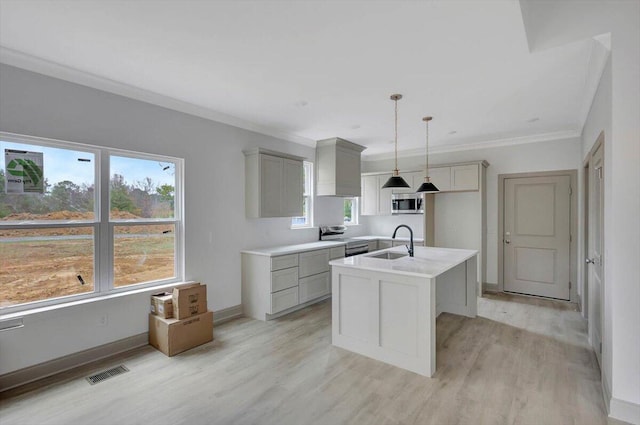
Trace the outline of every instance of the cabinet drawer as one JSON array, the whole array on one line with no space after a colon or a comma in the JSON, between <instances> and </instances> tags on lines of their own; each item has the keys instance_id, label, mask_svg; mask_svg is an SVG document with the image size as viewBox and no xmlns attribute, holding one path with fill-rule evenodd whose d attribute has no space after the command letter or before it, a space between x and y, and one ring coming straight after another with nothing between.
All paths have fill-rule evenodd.
<instances>
[{"instance_id":1,"label":"cabinet drawer","mask_svg":"<svg viewBox=\"0 0 640 425\"><path fill-rule=\"evenodd\" d=\"M331 293L330 276L329 272L323 273L303 278L299 282L299 298L300 304L314 299Z\"/></svg>"},{"instance_id":2,"label":"cabinet drawer","mask_svg":"<svg viewBox=\"0 0 640 425\"><path fill-rule=\"evenodd\" d=\"M345 257L345 246L338 246L340 247L335 247L330 249L330 259L342 258Z\"/></svg>"},{"instance_id":3,"label":"cabinet drawer","mask_svg":"<svg viewBox=\"0 0 640 425\"><path fill-rule=\"evenodd\" d=\"M270 314L274 314L295 306L298 304L298 286L287 289L271 294L271 309Z\"/></svg>"},{"instance_id":4,"label":"cabinet drawer","mask_svg":"<svg viewBox=\"0 0 640 425\"><path fill-rule=\"evenodd\" d=\"M300 278L324 272L329 270L329 262L330 260L329 249L324 249L305 252L299 254L299 276Z\"/></svg>"},{"instance_id":5,"label":"cabinet drawer","mask_svg":"<svg viewBox=\"0 0 640 425\"><path fill-rule=\"evenodd\" d=\"M298 285L298 267L291 267L293 268L284 269L272 272L271 275L271 292L277 292Z\"/></svg>"},{"instance_id":6,"label":"cabinet drawer","mask_svg":"<svg viewBox=\"0 0 640 425\"><path fill-rule=\"evenodd\" d=\"M291 255L286 255L274 257L271 258L271 271L281 270L282 269L294 267L298 265L298 254L289 254Z\"/></svg>"}]
</instances>

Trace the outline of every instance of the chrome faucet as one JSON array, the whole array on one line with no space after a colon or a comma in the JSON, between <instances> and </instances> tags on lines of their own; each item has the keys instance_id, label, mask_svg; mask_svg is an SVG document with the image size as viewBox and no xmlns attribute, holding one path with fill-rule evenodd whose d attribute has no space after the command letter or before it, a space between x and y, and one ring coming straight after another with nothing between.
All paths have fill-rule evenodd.
<instances>
[{"instance_id":1,"label":"chrome faucet","mask_svg":"<svg viewBox=\"0 0 640 425\"><path fill-rule=\"evenodd\" d=\"M397 226L393 233L392 238L393 239L395 239L397 231L401 228L403 227L408 229L410 233L410 246L404 246L408 249L408 253L410 257L414 257L414 249L413 232L411 228L407 225L403 224Z\"/></svg>"}]
</instances>

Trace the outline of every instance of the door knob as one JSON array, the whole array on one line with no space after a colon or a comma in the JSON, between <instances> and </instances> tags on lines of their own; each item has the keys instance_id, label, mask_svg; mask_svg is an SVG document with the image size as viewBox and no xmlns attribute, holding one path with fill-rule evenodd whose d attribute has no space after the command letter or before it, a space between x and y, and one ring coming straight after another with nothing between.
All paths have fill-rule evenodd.
<instances>
[{"instance_id":1,"label":"door knob","mask_svg":"<svg viewBox=\"0 0 640 425\"><path fill-rule=\"evenodd\" d=\"M595 259L591 258L590 260L590 258L586 258L585 261L588 264L595 264Z\"/></svg>"},{"instance_id":2,"label":"door knob","mask_svg":"<svg viewBox=\"0 0 640 425\"><path fill-rule=\"evenodd\" d=\"M511 241L508 239L506 239L505 242L506 244L510 244Z\"/></svg>"}]
</instances>

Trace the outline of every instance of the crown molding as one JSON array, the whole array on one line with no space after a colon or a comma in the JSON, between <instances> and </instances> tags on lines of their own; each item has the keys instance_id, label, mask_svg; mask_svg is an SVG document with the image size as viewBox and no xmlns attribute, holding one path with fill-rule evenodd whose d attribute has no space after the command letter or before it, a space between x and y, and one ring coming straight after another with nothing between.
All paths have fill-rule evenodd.
<instances>
[{"instance_id":1,"label":"crown molding","mask_svg":"<svg viewBox=\"0 0 640 425\"><path fill-rule=\"evenodd\" d=\"M265 126L260 125L204 107L136 87L50 61L35 57L0 45L0 63L12 66L66 81L122 96L147 103L232 126L281 139L306 146L315 147L315 140L284 132Z\"/></svg>"},{"instance_id":2,"label":"crown molding","mask_svg":"<svg viewBox=\"0 0 640 425\"><path fill-rule=\"evenodd\" d=\"M581 132L577 130L571 130L567 131L562 131L526 136L498 139L475 143L469 143L453 145L446 145L434 146L429 149L429 154L435 154L476 150L481 149L495 148L543 142L572 140L581 136ZM368 155L363 155L362 161L375 161L395 158L393 152ZM415 149L400 151L398 153L398 157L412 157L424 155L425 150L423 149Z\"/></svg>"}]
</instances>

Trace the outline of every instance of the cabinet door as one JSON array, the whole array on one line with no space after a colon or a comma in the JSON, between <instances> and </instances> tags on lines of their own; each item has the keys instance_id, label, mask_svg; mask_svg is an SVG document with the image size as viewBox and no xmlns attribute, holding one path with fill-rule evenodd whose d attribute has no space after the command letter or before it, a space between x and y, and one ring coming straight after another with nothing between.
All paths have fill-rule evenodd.
<instances>
[{"instance_id":1,"label":"cabinet door","mask_svg":"<svg viewBox=\"0 0 640 425\"><path fill-rule=\"evenodd\" d=\"M392 241L390 240L378 240L378 248L379 250L389 248L393 247L392 246Z\"/></svg>"},{"instance_id":2,"label":"cabinet door","mask_svg":"<svg viewBox=\"0 0 640 425\"><path fill-rule=\"evenodd\" d=\"M378 211L378 197L379 193L378 176L374 175L362 177L362 195L360 201L361 211L361 215L377 215Z\"/></svg>"},{"instance_id":3,"label":"cabinet door","mask_svg":"<svg viewBox=\"0 0 640 425\"><path fill-rule=\"evenodd\" d=\"M287 159L283 159L282 204L282 216L289 217L296 217L303 215L303 194L304 184L303 165L301 161Z\"/></svg>"},{"instance_id":4,"label":"cabinet door","mask_svg":"<svg viewBox=\"0 0 640 425\"><path fill-rule=\"evenodd\" d=\"M451 166L451 189L457 191L475 191L479 190L478 164L470 164L472 165Z\"/></svg>"},{"instance_id":5,"label":"cabinet door","mask_svg":"<svg viewBox=\"0 0 640 425\"><path fill-rule=\"evenodd\" d=\"M392 195L391 188L387 188L383 189L382 187L390 177L387 175L378 175L378 184L377 188L378 190L378 194L377 215L390 215L392 210L392 206L391 195Z\"/></svg>"},{"instance_id":6,"label":"cabinet door","mask_svg":"<svg viewBox=\"0 0 640 425\"><path fill-rule=\"evenodd\" d=\"M425 173L421 171L417 172L413 172L408 174L411 179L411 181L406 181L412 186L411 190L411 193L415 193L417 191L424 181Z\"/></svg>"},{"instance_id":7,"label":"cabinet door","mask_svg":"<svg viewBox=\"0 0 640 425\"><path fill-rule=\"evenodd\" d=\"M299 254L299 276L300 278L324 272L329 271L330 251L329 249L318 250L305 252Z\"/></svg>"},{"instance_id":8,"label":"cabinet door","mask_svg":"<svg viewBox=\"0 0 640 425\"><path fill-rule=\"evenodd\" d=\"M277 217L281 216L282 206L282 198L283 160L284 159L264 154L260 156L260 175L261 179L260 184L260 217Z\"/></svg>"},{"instance_id":9,"label":"cabinet door","mask_svg":"<svg viewBox=\"0 0 640 425\"><path fill-rule=\"evenodd\" d=\"M331 260L339 258L344 258L345 256L345 246L337 246L339 247L330 248L330 258Z\"/></svg>"},{"instance_id":10,"label":"cabinet door","mask_svg":"<svg viewBox=\"0 0 640 425\"><path fill-rule=\"evenodd\" d=\"M330 272L326 272L300 279L299 282L299 302L303 303L328 294L331 293L330 278Z\"/></svg>"},{"instance_id":11,"label":"cabinet door","mask_svg":"<svg viewBox=\"0 0 640 425\"><path fill-rule=\"evenodd\" d=\"M412 193L416 191L413 188L413 173L402 173L401 171L400 175L407 183L411 187L407 188L392 188L391 191L393 193ZM386 181L386 180L382 182L383 185Z\"/></svg>"},{"instance_id":12,"label":"cabinet door","mask_svg":"<svg viewBox=\"0 0 640 425\"><path fill-rule=\"evenodd\" d=\"M378 242L377 240L373 240L368 242L368 252L373 252L378 250Z\"/></svg>"},{"instance_id":13,"label":"cabinet door","mask_svg":"<svg viewBox=\"0 0 640 425\"><path fill-rule=\"evenodd\" d=\"M440 192L447 191L451 191L451 167L440 167L436 168L429 168L429 177L431 178L431 182L438 188Z\"/></svg>"}]
</instances>

